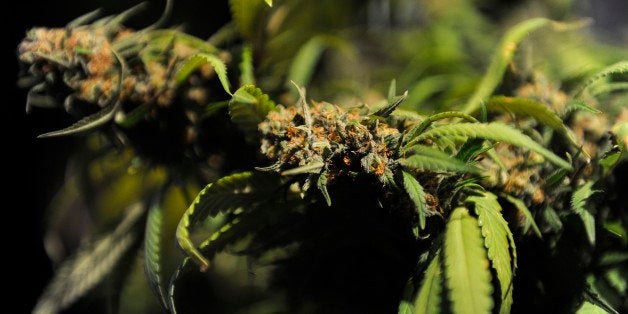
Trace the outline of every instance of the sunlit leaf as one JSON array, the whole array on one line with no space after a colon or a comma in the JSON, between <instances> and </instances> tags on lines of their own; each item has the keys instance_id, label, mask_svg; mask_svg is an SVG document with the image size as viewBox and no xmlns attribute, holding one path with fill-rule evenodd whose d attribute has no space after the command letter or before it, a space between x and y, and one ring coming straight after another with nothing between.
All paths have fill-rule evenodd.
<instances>
[{"instance_id":1,"label":"sunlit leaf","mask_svg":"<svg viewBox=\"0 0 628 314\"><path fill-rule=\"evenodd\" d=\"M488 259L477 219L469 215L468 210L463 207L458 207L452 213L446 228L444 246L444 266L449 299L452 304L452 308L455 313L490 313L493 307L491 274L488 268L490 263Z\"/></svg>"},{"instance_id":2,"label":"sunlit leaf","mask_svg":"<svg viewBox=\"0 0 628 314\"><path fill-rule=\"evenodd\" d=\"M487 249L489 261L491 260L491 265L495 270L500 286L501 298L500 313L509 313L512 302L512 282L514 274L511 262L511 250L516 251L516 247L511 247L509 241L509 237L512 237L508 224L501 214L501 207L495 195L489 192L485 192L480 196L475 195L467 197L466 201L474 204L475 211L478 216L478 223L481 228L484 239L484 244Z\"/></svg>"},{"instance_id":3,"label":"sunlit leaf","mask_svg":"<svg viewBox=\"0 0 628 314\"><path fill-rule=\"evenodd\" d=\"M231 95L230 84L227 74L227 69L225 63L215 55L205 53L201 53L192 56L185 61L178 70L175 80L178 84L183 83L191 74L202 66L209 64L211 65L217 75L222 86L226 93Z\"/></svg>"},{"instance_id":4,"label":"sunlit leaf","mask_svg":"<svg viewBox=\"0 0 628 314\"><path fill-rule=\"evenodd\" d=\"M427 268L424 275L421 285L414 303L414 314L437 314L443 312L441 295L443 287L443 275L441 263L440 251L437 252Z\"/></svg>"},{"instance_id":5,"label":"sunlit leaf","mask_svg":"<svg viewBox=\"0 0 628 314\"><path fill-rule=\"evenodd\" d=\"M458 123L438 126L428 130L418 136L405 146L409 146L415 142L419 142L426 139L435 139L451 137L468 138L483 138L488 140L499 141L522 147L527 148L538 153L546 158L551 162L570 171L573 167L567 162L556 155L516 129L504 124L497 122L487 124L481 123Z\"/></svg>"},{"instance_id":6,"label":"sunlit leaf","mask_svg":"<svg viewBox=\"0 0 628 314\"><path fill-rule=\"evenodd\" d=\"M252 85L246 85L237 90L234 94L232 99L229 104L229 114L233 122L237 124L240 129L244 132L246 140L251 143L257 143L258 139L258 124L265 120L269 112L275 109L275 103L265 94L258 88Z\"/></svg>"}]
</instances>

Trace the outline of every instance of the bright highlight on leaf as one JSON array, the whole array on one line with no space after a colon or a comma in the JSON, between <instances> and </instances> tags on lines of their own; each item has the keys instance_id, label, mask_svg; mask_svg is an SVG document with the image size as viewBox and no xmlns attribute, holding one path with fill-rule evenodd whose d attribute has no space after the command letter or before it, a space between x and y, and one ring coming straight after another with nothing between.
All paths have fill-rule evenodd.
<instances>
[{"instance_id":1,"label":"bright highlight on leaf","mask_svg":"<svg viewBox=\"0 0 628 314\"><path fill-rule=\"evenodd\" d=\"M230 88L230 84L229 80L227 76L227 70L226 66L222 60L215 56L210 54L202 53L203 54L198 54L191 57L182 65L178 71L175 79L178 84L182 83L196 70L202 66L209 64L211 65L218 77L222 86L226 93L232 95Z\"/></svg>"},{"instance_id":2,"label":"bright highlight on leaf","mask_svg":"<svg viewBox=\"0 0 628 314\"><path fill-rule=\"evenodd\" d=\"M444 266L449 299L454 313L490 313L493 307L491 276L489 269L489 262L477 219L469 215L468 210L463 207L458 207L452 213L446 228L444 246Z\"/></svg>"},{"instance_id":3,"label":"bright highlight on leaf","mask_svg":"<svg viewBox=\"0 0 628 314\"><path fill-rule=\"evenodd\" d=\"M437 314L443 312L442 299L441 295L443 287L443 273L441 263L441 254L439 250L435 255L424 274L424 276L414 304L414 314Z\"/></svg>"}]
</instances>

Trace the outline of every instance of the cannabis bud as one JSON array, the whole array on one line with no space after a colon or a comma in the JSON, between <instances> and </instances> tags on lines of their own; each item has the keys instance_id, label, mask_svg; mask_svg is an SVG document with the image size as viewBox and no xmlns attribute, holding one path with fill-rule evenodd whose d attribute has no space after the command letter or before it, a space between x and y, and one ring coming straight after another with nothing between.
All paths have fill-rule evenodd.
<instances>
[{"instance_id":1,"label":"cannabis bud","mask_svg":"<svg viewBox=\"0 0 628 314\"><path fill-rule=\"evenodd\" d=\"M328 184L341 177L349 176L354 177L361 174L374 175L384 182L391 177L395 150L400 134L398 130L367 116L361 115L358 108L346 110L338 106L323 102L317 102L310 107L306 105L286 107L278 106L276 110L269 113L266 120L258 125L262 135L261 152L276 163L271 168L286 174L309 173Z\"/></svg>"}]
</instances>

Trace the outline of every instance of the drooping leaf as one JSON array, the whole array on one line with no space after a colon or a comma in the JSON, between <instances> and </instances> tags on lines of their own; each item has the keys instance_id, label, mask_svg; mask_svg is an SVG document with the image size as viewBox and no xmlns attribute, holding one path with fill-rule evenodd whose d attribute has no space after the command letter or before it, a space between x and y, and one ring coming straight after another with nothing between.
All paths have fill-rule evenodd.
<instances>
[{"instance_id":1,"label":"drooping leaf","mask_svg":"<svg viewBox=\"0 0 628 314\"><path fill-rule=\"evenodd\" d=\"M493 307L491 277L489 269L489 263L477 219L469 215L468 210L463 207L458 207L452 213L446 227L444 247L444 268L449 299L452 304L452 308L455 313L490 313Z\"/></svg>"},{"instance_id":2,"label":"drooping leaf","mask_svg":"<svg viewBox=\"0 0 628 314\"><path fill-rule=\"evenodd\" d=\"M425 193L422 186L420 184L414 177L413 175L406 171L402 169L403 181L404 187L415 207L415 209L419 217L419 226L422 231L425 227L426 217L428 215L425 197Z\"/></svg>"},{"instance_id":3,"label":"drooping leaf","mask_svg":"<svg viewBox=\"0 0 628 314\"><path fill-rule=\"evenodd\" d=\"M269 112L275 109L275 103L265 94L258 88L252 85L247 85L238 89L234 94L232 99L229 104L229 113L233 122L237 124L240 129L244 132L246 140L251 143L257 143L258 139L258 124L265 120Z\"/></svg>"},{"instance_id":4,"label":"drooping leaf","mask_svg":"<svg viewBox=\"0 0 628 314\"><path fill-rule=\"evenodd\" d=\"M533 118L566 137L574 146L579 147L575 139L561 119L557 114L541 103L529 99L501 96L497 96L491 98L488 102L486 108L490 111L494 111L508 113L512 113L517 115L528 116Z\"/></svg>"},{"instance_id":5,"label":"drooping leaf","mask_svg":"<svg viewBox=\"0 0 628 314\"><path fill-rule=\"evenodd\" d=\"M270 197L274 191L279 186L277 176L271 173L253 172L245 172L228 176L206 186L198 195L182 217L177 228L176 234L179 245L192 259L200 265L202 270L206 269L209 265L209 261L198 251L190 238L190 232L196 223L203 220L208 217L213 217L219 213L231 212L236 209L241 208L246 209L255 205Z\"/></svg>"},{"instance_id":6,"label":"drooping leaf","mask_svg":"<svg viewBox=\"0 0 628 314\"><path fill-rule=\"evenodd\" d=\"M573 194L571 200L571 205L572 209L581 219L584 225L585 230L589 241L592 245L595 244L595 240L596 236L595 231L595 218L585 207L586 202L589 197L598 191L592 189L594 182L590 181L583 185L578 188Z\"/></svg>"},{"instance_id":7,"label":"drooping leaf","mask_svg":"<svg viewBox=\"0 0 628 314\"><path fill-rule=\"evenodd\" d=\"M491 265L495 270L500 286L501 298L500 313L509 313L512 302L512 283L514 272L512 268L510 250L516 251L516 248L510 246L508 238L513 237L506 221L501 214L501 207L495 195L489 192L484 192L481 196L475 195L467 197L466 201L474 204L475 211L478 216L478 221L487 251L489 260L491 260Z\"/></svg>"},{"instance_id":8,"label":"drooping leaf","mask_svg":"<svg viewBox=\"0 0 628 314\"><path fill-rule=\"evenodd\" d=\"M529 229L531 227L537 237L542 238L542 235L530 211L523 201L514 197L510 195L506 195L505 197L507 201L514 205L517 209L519 211L524 214L525 220L523 230L524 235Z\"/></svg>"},{"instance_id":9,"label":"drooping leaf","mask_svg":"<svg viewBox=\"0 0 628 314\"><path fill-rule=\"evenodd\" d=\"M418 145L413 147L409 154L412 154L406 158L401 158L397 161L406 169L429 170L452 171L477 173L480 169L453 157L446 153L437 149L422 145Z\"/></svg>"},{"instance_id":10,"label":"drooping leaf","mask_svg":"<svg viewBox=\"0 0 628 314\"><path fill-rule=\"evenodd\" d=\"M499 141L522 147L527 148L538 153L546 158L551 162L570 171L573 167L567 162L559 157L516 129L502 123L496 122L486 124L480 123L458 123L439 126L426 131L418 136L405 146L410 146L415 143L426 139L453 138L457 137L462 139L471 138L483 138L488 140Z\"/></svg>"},{"instance_id":11,"label":"drooping leaf","mask_svg":"<svg viewBox=\"0 0 628 314\"><path fill-rule=\"evenodd\" d=\"M161 192L158 192L151 201L146 224L144 242L144 268L147 280L152 291L157 298L164 309L167 309L166 290L167 286L164 284L162 263L163 263L162 253L163 239L164 216L162 202L163 200Z\"/></svg>"},{"instance_id":12,"label":"drooping leaf","mask_svg":"<svg viewBox=\"0 0 628 314\"><path fill-rule=\"evenodd\" d=\"M116 96L112 103L110 103L99 111L98 112L83 118L70 126L63 129L39 135L38 138L44 138L80 134L95 129L103 125L112 120L115 115L120 108L120 102L117 100L118 96Z\"/></svg>"},{"instance_id":13,"label":"drooping leaf","mask_svg":"<svg viewBox=\"0 0 628 314\"><path fill-rule=\"evenodd\" d=\"M117 275L118 268L124 266L121 261L130 254L133 249L137 247L141 239L143 220L145 209L142 204L137 204L128 209L124 218L113 231L81 246L76 253L62 264L51 281L45 289L33 310L35 314L52 313L57 313L67 309L82 297L91 292L101 283Z\"/></svg>"},{"instance_id":14,"label":"drooping leaf","mask_svg":"<svg viewBox=\"0 0 628 314\"><path fill-rule=\"evenodd\" d=\"M443 276L440 253L440 251L435 254L435 255L426 270L419 290L414 303L414 314L434 314L443 313L441 296L443 285Z\"/></svg>"},{"instance_id":15,"label":"drooping leaf","mask_svg":"<svg viewBox=\"0 0 628 314\"><path fill-rule=\"evenodd\" d=\"M577 21L573 23L560 23L544 18L534 18L523 21L509 29L502 39L496 52L492 57L490 65L474 93L465 104L462 111L470 114L480 108L480 103L490 96L501 81L503 76L517 49L518 44L530 33L538 29L547 25L552 25L557 30L566 30L583 26L583 21Z\"/></svg>"},{"instance_id":16,"label":"drooping leaf","mask_svg":"<svg viewBox=\"0 0 628 314\"><path fill-rule=\"evenodd\" d=\"M573 98L578 99L582 92L588 87L592 84L600 79L612 74L628 73L628 61L624 60L616 63L605 68L599 72L594 75L589 79L578 87L575 92Z\"/></svg>"},{"instance_id":17,"label":"drooping leaf","mask_svg":"<svg viewBox=\"0 0 628 314\"><path fill-rule=\"evenodd\" d=\"M189 57L181 66L176 74L175 81L179 84L183 83L193 72L202 66L209 64L211 65L217 75L222 86L226 93L232 96L229 80L227 76L227 69L225 63L215 55L205 53L201 53Z\"/></svg>"}]
</instances>

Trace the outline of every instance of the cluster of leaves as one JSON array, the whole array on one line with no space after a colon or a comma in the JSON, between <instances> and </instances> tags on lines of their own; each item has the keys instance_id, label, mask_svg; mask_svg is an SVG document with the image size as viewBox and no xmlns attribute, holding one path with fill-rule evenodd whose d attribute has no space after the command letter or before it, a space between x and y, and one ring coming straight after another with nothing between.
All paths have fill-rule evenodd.
<instances>
[{"instance_id":1,"label":"cluster of leaves","mask_svg":"<svg viewBox=\"0 0 628 314\"><path fill-rule=\"evenodd\" d=\"M209 40L218 46L230 42L223 37L236 36L243 41L224 48L224 54L209 43L174 30L145 29L120 38L122 16L83 26L85 18L63 30L70 35L95 36L106 30L108 46L74 47L63 38L55 42L40 34L56 34L59 30L38 30L21 45L21 61L31 66L29 74L42 82L31 89L31 94L51 95L58 74L65 78L63 87L80 100L103 108L55 135L89 132L87 149L73 162L78 174L60 195L56 207L70 208L84 200L105 229L64 262L34 310L39 313L57 312L71 307L85 295L102 293L109 304L129 304L119 292L134 267L143 267L154 305L167 312L327 312L474 313L557 310L573 312L626 311L627 203L620 191L627 161L628 115L626 86L628 62L611 54L608 65L577 73L535 68L516 59L519 44L534 44L528 34L542 28L571 33L583 25L542 18L527 19L507 29L498 44L491 32L477 33L491 22L466 0L449 13L428 1L421 3L434 21L428 26L394 30L391 38L419 35L418 46L398 43L401 52L390 52L390 65L371 61L356 67L358 41L352 31L338 32L353 24L352 18L332 19L333 14L371 9L366 4L292 1L230 1L234 24L228 25ZM142 130L146 124L169 127L160 130L164 133L189 131L206 140L188 147L173 163L145 148L155 136ZM351 101L361 94L378 93L377 88L364 83L349 93L342 83L344 69L337 60L354 59L343 66L385 77L397 70L400 80L390 83L387 97L379 97L371 104ZM463 36L448 28L462 25L477 25L468 29L473 54L486 54L488 49L496 50L482 75L462 52ZM81 96L90 79L118 81L119 91ZM96 51L119 63L103 77L90 70ZM334 104L306 99L304 84L316 95L332 95ZM190 102L191 89L201 89L209 96ZM140 89L126 80L150 82L155 89ZM101 136L112 130L127 141L111 141ZM183 124L169 123L165 115L185 116ZM89 191L85 200L72 196L78 187ZM372 50L381 49L381 33L376 31ZM149 70L152 59L170 72ZM398 96L397 85L412 87ZM400 71L395 63L404 61L408 71ZM155 95L137 100L142 90ZM242 162L226 166L232 157ZM539 53L548 59L555 51ZM225 63L228 54L238 62ZM182 53L176 44L190 48ZM204 73L215 73L217 82ZM325 76L334 65L338 71ZM179 255L174 242L185 252ZM137 251L144 253L133 263Z\"/></svg>"}]
</instances>

